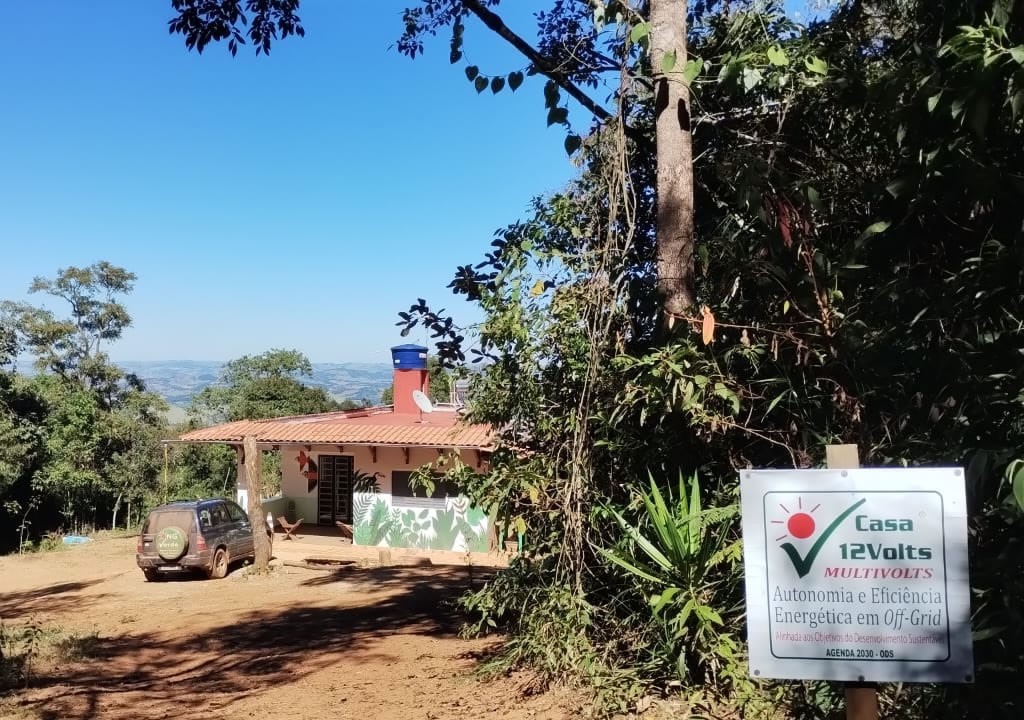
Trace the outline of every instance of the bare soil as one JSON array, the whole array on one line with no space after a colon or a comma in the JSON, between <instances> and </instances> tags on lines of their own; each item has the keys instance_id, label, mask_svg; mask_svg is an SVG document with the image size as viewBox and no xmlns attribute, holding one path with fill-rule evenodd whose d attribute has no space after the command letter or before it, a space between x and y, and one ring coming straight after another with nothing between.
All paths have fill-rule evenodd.
<instances>
[{"instance_id":1,"label":"bare soil","mask_svg":"<svg viewBox=\"0 0 1024 720\"><path fill-rule=\"evenodd\" d=\"M41 662L32 670L29 687L0 700L0 717L45 720L265 719L290 720L501 718L511 720L557 720L579 716L576 700L567 691L525 696L523 678L506 677L484 682L473 672L493 641L459 639L459 621L446 604L468 587L467 567L422 565L377 567L347 566L344 572L324 572L285 566L262 578L236 572L223 581L179 580L148 584L134 564L134 539L108 539L64 551L20 557L0 557L0 617L8 626L31 622L73 633L98 635L84 659Z\"/></svg>"}]
</instances>

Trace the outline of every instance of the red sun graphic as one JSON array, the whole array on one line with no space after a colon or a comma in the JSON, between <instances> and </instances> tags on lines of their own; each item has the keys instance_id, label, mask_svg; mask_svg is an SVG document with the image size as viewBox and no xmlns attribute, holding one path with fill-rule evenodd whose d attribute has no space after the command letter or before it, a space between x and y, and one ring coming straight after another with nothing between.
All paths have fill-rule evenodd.
<instances>
[{"instance_id":1,"label":"red sun graphic","mask_svg":"<svg viewBox=\"0 0 1024 720\"><path fill-rule=\"evenodd\" d=\"M816 525L812 515L821 505L817 505L808 512L802 511L802 498L797 498L798 512L793 513L784 505L780 503L779 507L789 516L786 520L771 520L772 524L776 524L785 525L787 533L777 538L776 541L780 541L791 535L798 539L806 539L815 533Z\"/></svg>"}]
</instances>

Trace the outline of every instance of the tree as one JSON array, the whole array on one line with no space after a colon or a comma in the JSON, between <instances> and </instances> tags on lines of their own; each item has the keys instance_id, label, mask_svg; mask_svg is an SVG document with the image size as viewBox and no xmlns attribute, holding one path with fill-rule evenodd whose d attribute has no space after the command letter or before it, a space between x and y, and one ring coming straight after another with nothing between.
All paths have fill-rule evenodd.
<instances>
[{"instance_id":1,"label":"tree","mask_svg":"<svg viewBox=\"0 0 1024 720\"><path fill-rule=\"evenodd\" d=\"M662 309L668 323L673 319L686 319L696 303L694 280L694 247L693 160L689 90L684 71L687 60L687 0L649 0L650 60L655 82L654 92L655 136L657 167L656 195L657 201L657 241L658 290Z\"/></svg>"},{"instance_id":2,"label":"tree","mask_svg":"<svg viewBox=\"0 0 1024 720\"><path fill-rule=\"evenodd\" d=\"M31 354L40 373L29 381L13 381L41 404L41 412L31 421L27 418L20 435L27 433L41 443L41 453L25 453L32 459L31 488L42 499L56 505L65 525L78 526L84 521L98 525L98 513L109 508L114 523L123 500L139 499L152 485L156 476L156 439L163 422L161 414L166 405L156 396L145 391L142 381L111 364L104 347L116 341L132 321L119 296L131 292L136 275L102 260L87 267L69 267L58 271L56 278L36 278L29 287L31 293L45 293L68 303L71 316L60 319L53 311L26 303L0 302L0 338L8 356L22 348ZM126 465L128 456L135 459Z\"/></svg>"},{"instance_id":3,"label":"tree","mask_svg":"<svg viewBox=\"0 0 1024 720\"><path fill-rule=\"evenodd\" d=\"M142 386L137 377L124 373L110 363L103 345L116 341L131 323L127 310L117 297L131 292L136 275L103 260L87 267L71 267L59 270L54 279L36 277L29 289L30 293L42 293L64 300L68 305L72 315L64 319L57 318L52 311L25 303L4 302L3 307L19 333L23 347L34 356L37 369L51 372L67 381L76 383L93 393L107 410L116 405L122 393L141 390Z\"/></svg>"},{"instance_id":4,"label":"tree","mask_svg":"<svg viewBox=\"0 0 1024 720\"><path fill-rule=\"evenodd\" d=\"M38 506L39 492L34 479L44 460L46 435L44 426L46 415L46 409L42 399L24 379L13 373L0 369L0 517L4 517L3 528L17 529L19 542L23 536L29 513ZM4 550L15 541L15 535L4 535L0 540L0 550Z\"/></svg>"},{"instance_id":5,"label":"tree","mask_svg":"<svg viewBox=\"0 0 1024 720\"><path fill-rule=\"evenodd\" d=\"M247 419L260 419L290 415L311 414L338 409L338 405L323 388L307 386L301 379L312 377L312 365L306 357L296 350L273 349L256 356L245 356L228 362L224 367L217 385L206 388L194 397L190 412L197 419L214 422Z\"/></svg>"},{"instance_id":6,"label":"tree","mask_svg":"<svg viewBox=\"0 0 1024 720\"><path fill-rule=\"evenodd\" d=\"M4 368L9 365L14 363L20 350L16 322L9 309L0 304L0 368Z\"/></svg>"},{"instance_id":7,"label":"tree","mask_svg":"<svg viewBox=\"0 0 1024 720\"><path fill-rule=\"evenodd\" d=\"M165 500L174 497L199 498L213 496L231 496L230 489L237 482L238 456L233 448L221 445L179 445L173 447L169 455L169 464L173 469L168 478L169 487L165 488L162 496ZM174 430L169 436L174 437L195 428L195 423L188 423Z\"/></svg>"},{"instance_id":8,"label":"tree","mask_svg":"<svg viewBox=\"0 0 1024 720\"><path fill-rule=\"evenodd\" d=\"M925 686L901 689L909 717L1018 717L1024 700L1011 672L1024 661L1020 572L1024 518L1013 489L1024 486L1021 327L1024 316L1024 204L1021 199L1024 170L1024 5L1003 0L841 2L832 16L800 28L774 3L690 2L687 55L658 50L659 3L613 3L551 2L531 46L499 20L494 2L423 1L407 13L404 52L419 54L428 35L450 30L452 62L464 62L464 20L472 16L524 53L534 74L542 75L549 121L566 125L565 93L601 120L585 139L570 133L566 146L579 160L582 175L561 192L539 199L526 217L500 229L482 259L459 267L450 287L484 310L474 351L484 363L475 385L470 418L500 429L489 473L458 469L475 503L527 537L526 553L465 602L482 629L499 626L506 635L505 662L530 662L547 681L583 675L607 697L625 701L641 683L685 683L713 703L765 697L746 682L741 645L722 641L743 623L739 571L716 568L698 594L712 611L712 633L680 633L697 614L648 580L621 571L605 553L628 558L654 519L640 510L654 483L666 497L679 476L700 472L701 506L725 517L735 500L737 467L814 467L828 442L856 442L871 465L964 464L970 509L978 694ZM679 66L692 91L695 296L710 311L667 336L652 316L665 307L664 236L660 121L679 101L662 102L658 89ZM461 361L462 330L421 301L402 316L402 325L428 324L448 360ZM466 75L479 91L518 88L522 71L487 77L466 59ZM826 690L793 686L789 709L828 714ZM586 95L599 77L606 79L613 79L612 112ZM610 7L624 8L620 20L609 14L610 37L598 33ZM706 714L750 716L756 713L713 708ZM608 689L625 676L620 693Z\"/></svg>"},{"instance_id":9,"label":"tree","mask_svg":"<svg viewBox=\"0 0 1024 720\"><path fill-rule=\"evenodd\" d=\"M140 506L146 494L156 490L156 482L160 471L161 443L164 427L161 416L166 406L155 402L146 394L136 394L127 398L106 417L106 433L111 454L105 468L105 477L110 493L115 495L110 527L117 528L118 514L123 504L127 505L129 517L133 503Z\"/></svg>"}]
</instances>

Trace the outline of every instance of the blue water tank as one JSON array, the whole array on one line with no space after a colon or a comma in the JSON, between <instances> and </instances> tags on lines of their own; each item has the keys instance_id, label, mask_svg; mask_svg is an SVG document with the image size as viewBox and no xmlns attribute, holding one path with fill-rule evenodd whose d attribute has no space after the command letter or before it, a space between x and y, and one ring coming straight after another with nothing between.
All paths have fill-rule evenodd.
<instances>
[{"instance_id":1,"label":"blue water tank","mask_svg":"<svg viewBox=\"0 0 1024 720\"><path fill-rule=\"evenodd\" d=\"M403 344L391 348L393 363L393 367L398 370L423 370L427 369L427 348L416 344Z\"/></svg>"}]
</instances>

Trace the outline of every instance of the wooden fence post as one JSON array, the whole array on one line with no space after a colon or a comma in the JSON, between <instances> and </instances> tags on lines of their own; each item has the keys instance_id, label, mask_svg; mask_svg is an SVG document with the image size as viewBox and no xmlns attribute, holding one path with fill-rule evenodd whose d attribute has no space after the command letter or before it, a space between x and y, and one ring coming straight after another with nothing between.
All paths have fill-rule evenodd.
<instances>
[{"instance_id":1,"label":"wooden fence post","mask_svg":"<svg viewBox=\"0 0 1024 720\"><path fill-rule=\"evenodd\" d=\"M845 684L846 720L879 720L879 709L876 683L850 682ZM855 469L860 467L857 446L851 444L826 446L826 457L827 467L831 469Z\"/></svg>"}]
</instances>

